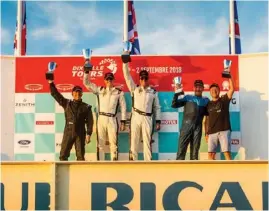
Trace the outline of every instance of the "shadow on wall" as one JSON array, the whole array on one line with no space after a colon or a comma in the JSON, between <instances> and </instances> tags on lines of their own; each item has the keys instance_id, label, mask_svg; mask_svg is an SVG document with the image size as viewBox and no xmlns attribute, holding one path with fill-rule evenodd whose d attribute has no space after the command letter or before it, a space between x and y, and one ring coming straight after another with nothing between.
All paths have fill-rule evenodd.
<instances>
[{"instance_id":1,"label":"shadow on wall","mask_svg":"<svg viewBox=\"0 0 269 211\"><path fill-rule=\"evenodd\" d=\"M56 197L55 206L56 210L69 210L70 203L69 200L69 194L70 170L70 165L59 165L57 170L58 172L56 178ZM64 177L59 177L59 175L64 175ZM65 188L63 191L63 187ZM78 202L76 203L79 203L79 199Z\"/></svg>"},{"instance_id":2,"label":"shadow on wall","mask_svg":"<svg viewBox=\"0 0 269 211\"><path fill-rule=\"evenodd\" d=\"M10 161L11 160L9 156L7 154L1 153L1 161Z\"/></svg>"},{"instance_id":3,"label":"shadow on wall","mask_svg":"<svg viewBox=\"0 0 269 211\"><path fill-rule=\"evenodd\" d=\"M240 101L241 113L241 122L242 140L242 144L245 149L246 157L244 157L248 160L258 159L263 160L268 160L268 102L266 99L262 99L264 94L265 93L260 93L256 91L248 91L242 87L240 90L240 99L245 99L242 101Z\"/></svg>"}]
</instances>

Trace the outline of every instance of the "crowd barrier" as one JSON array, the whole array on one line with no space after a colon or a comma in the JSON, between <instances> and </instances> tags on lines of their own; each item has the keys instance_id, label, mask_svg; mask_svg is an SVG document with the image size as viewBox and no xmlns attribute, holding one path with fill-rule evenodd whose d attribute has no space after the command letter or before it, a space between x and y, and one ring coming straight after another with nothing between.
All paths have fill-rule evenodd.
<instances>
[{"instance_id":1,"label":"crowd barrier","mask_svg":"<svg viewBox=\"0 0 269 211\"><path fill-rule=\"evenodd\" d=\"M124 210L228 210L268 210L268 162L262 161L180 161L125 162L120 161L118 162L2 162L1 167L2 176L1 185L1 210Z\"/></svg>"}]
</instances>

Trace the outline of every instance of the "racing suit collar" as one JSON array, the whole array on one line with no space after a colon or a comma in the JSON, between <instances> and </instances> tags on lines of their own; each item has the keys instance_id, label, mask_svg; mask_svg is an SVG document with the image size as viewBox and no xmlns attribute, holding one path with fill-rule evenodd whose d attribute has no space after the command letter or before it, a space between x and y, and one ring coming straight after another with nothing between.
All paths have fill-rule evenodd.
<instances>
[{"instance_id":1,"label":"racing suit collar","mask_svg":"<svg viewBox=\"0 0 269 211\"><path fill-rule=\"evenodd\" d=\"M145 88L142 86L139 87L143 90L150 90L152 88L149 86L145 87Z\"/></svg>"},{"instance_id":2,"label":"racing suit collar","mask_svg":"<svg viewBox=\"0 0 269 211\"><path fill-rule=\"evenodd\" d=\"M106 87L106 90L111 91L113 91L115 89L114 85L113 87L109 88L111 87Z\"/></svg>"},{"instance_id":3,"label":"racing suit collar","mask_svg":"<svg viewBox=\"0 0 269 211\"><path fill-rule=\"evenodd\" d=\"M77 103L81 103L82 101L82 99L78 100L74 100L73 98L73 102Z\"/></svg>"}]
</instances>

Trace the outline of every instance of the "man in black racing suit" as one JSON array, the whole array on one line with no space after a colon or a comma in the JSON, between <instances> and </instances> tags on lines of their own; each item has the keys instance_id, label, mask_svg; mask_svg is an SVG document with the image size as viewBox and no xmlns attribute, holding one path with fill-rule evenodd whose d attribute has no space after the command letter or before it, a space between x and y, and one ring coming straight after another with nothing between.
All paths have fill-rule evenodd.
<instances>
[{"instance_id":1,"label":"man in black racing suit","mask_svg":"<svg viewBox=\"0 0 269 211\"><path fill-rule=\"evenodd\" d=\"M54 99L59 103L59 105L63 107L65 116L65 122L66 120L64 131L61 147L60 155L59 159L62 161L67 161L70 155L70 151L75 143L76 156L78 161L85 160L85 140L87 144L90 143L90 137L92 133L93 127L93 116L91 106L87 104L82 101L82 88L79 86L75 86L72 91L73 100L65 99L62 94L58 91L53 81L49 80L51 94ZM86 124L87 129L84 128Z\"/></svg>"},{"instance_id":2,"label":"man in black racing suit","mask_svg":"<svg viewBox=\"0 0 269 211\"><path fill-rule=\"evenodd\" d=\"M176 88L177 92L174 95L171 107L174 108L184 107L184 113L181 130L180 131L180 135L179 139L178 150L176 160L185 160L185 158L188 146L190 143L190 160L198 160L198 158L200 147L202 132L202 125L203 119L206 113L206 107L209 101L208 97L202 97L202 93L204 89L204 85L202 80L196 80L194 83L194 95L185 95L181 87Z\"/></svg>"}]
</instances>

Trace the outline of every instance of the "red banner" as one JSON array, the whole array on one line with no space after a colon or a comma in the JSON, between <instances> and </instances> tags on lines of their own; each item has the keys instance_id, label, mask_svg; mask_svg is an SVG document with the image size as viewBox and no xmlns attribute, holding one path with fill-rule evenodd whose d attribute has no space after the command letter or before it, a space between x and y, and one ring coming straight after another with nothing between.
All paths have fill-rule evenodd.
<instances>
[{"instance_id":1,"label":"red banner","mask_svg":"<svg viewBox=\"0 0 269 211\"><path fill-rule=\"evenodd\" d=\"M150 74L150 83L157 91L164 92L173 91L172 83L174 76L181 76L183 85L185 91L193 91L193 86L194 80L199 79L203 80L205 85L205 91L208 90L209 85L214 82L218 83L224 91L227 87L227 79L222 78L221 74L224 68L223 61L225 59L232 60L231 72L235 82L235 90L239 91L238 68L238 56L132 56L132 61L129 65L131 70L131 74L135 82L139 83L138 73L142 70L147 70ZM16 59L16 93L34 92L35 93L44 93L49 92L49 87L44 75L47 71L48 63L52 61L56 62L58 66L54 73L57 86L61 92L69 92L75 84L83 87L84 91L87 91L83 85L83 71L84 57L22 57ZM104 81L103 77L106 72L113 72L115 75L115 85L121 87L126 93L128 90L123 75L122 68L122 64L120 56L111 56L107 57L93 57L91 61L93 65L93 71L89 73L91 81L100 86L104 85Z\"/></svg>"}]
</instances>

